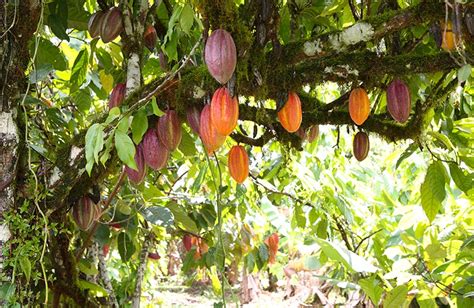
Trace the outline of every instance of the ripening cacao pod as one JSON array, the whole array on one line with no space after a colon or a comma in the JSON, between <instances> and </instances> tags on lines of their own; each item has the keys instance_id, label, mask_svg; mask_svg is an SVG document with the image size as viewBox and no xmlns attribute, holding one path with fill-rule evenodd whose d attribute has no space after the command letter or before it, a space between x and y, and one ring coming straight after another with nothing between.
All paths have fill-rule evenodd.
<instances>
[{"instance_id":1,"label":"ripening cacao pod","mask_svg":"<svg viewBox=\"0 0 474 308\"><path fill-rule=\"evenodd\" d=\"M210 106L211 110L211 120L218 133L225 136L229 135L234 129L236 127L239 114L239 110L238 101L236 97L232 98L229 92L226 87L222 87L217 89L213 95Z\"/></svg>"},{"instance_id":2,"label":"ripening cacao pod","mask_svg":"<svg viewBox=\"0 0 474 308\"><path fill-rule=\"evenodd\" d=\"M353 153L356 158L358 161L362 161L367 157L369 150L370 146L369 142L369 138L367 134L363 132L358 132L355 136L353 142Z\"/></svg>"},{"instance_id":3,"label":"ripening cacao pod","mask_svg":"<svg viewBox=\"0 0 474 308\"><path fill-rule=\"evenodd\" d=\"M192 236L188 234L187 234L185 235L184 235L182 240L184 247L186 251L190 251L192 247Z\"/></svg>"},{"instance_id":4,"label":"ripening cacao pod","mask_svg":"<svg viewBox=\"0 0 474 308\"><path fill-rule=\"evenodd\" d=\"M230 80L235 69L237 60L236 47L231 35L226 31L222 29L214 30L207 40L205 48L205 61L209 72L219 83L224 84Z\"/></svg>"},{"instance_id":5,"label":"ripening cacao pod","mask_svg":"<svg viewBox=\"0 0 474 308\"><path fill-rule=\"evenodd\" d=\"M312 125L308 130L306 136L307 134L307 140L310 144L311 143L318 137L319 133L319 126L317 125Z\"/></svg>"},{"instance_id":6,"label":"ripening cacao pod","mask_svg":"<svg viewBox=\"0 0 474 308\"><path fill-rule=\"evenodd\" d=\"M186 113L187 121L189 125L194 132L199 135L200 120L201 114L201 113L197 106L187 107Z\"/></svg>"},{"instance_id":7,"label":"ripening cacao pod","mask_svg":"<svg viewBox=\"0 0 474 308\"><path fill-rule=\"evenodd\" d=\"M106 258L110 250L110 246L108 244L104 244L106 245L103 245L102 250L104 258L105 256Z\"/></svg>"},{"instance_id":8,"label":"ripening cacao pod","mask_svg":"<svg viewBox=\"0 0 474 308\"><path fill-rule=\"evenodd\" d=\"M100 216L100 210L99 206L94 203L91 198L87 196L82 196L74 205L72 211L72 215L75 222L81 230L85 231L89 230L96 220L98 220Z\"/></svg>"},{"instance_id":9,"label":"ripening cacao pod","mask_svg":"<svg viewBox=\"0 0 474 308\"><path fill-rule=\"evenodd\" d=\"M391 82L387 89L387 108L393 119L401 123L407 122L411 109L411 99L409 89L407 85L403 81L396 79Z\"/></svg>"},{"instance_id":10,"label":"ripening cacao pod","mask_svg":"<svg viewBox=\"0 0 474 308\"><path fill-rule=\"evenodd\" d=\"M459 40L459 38L455 38L452 27L452 23L448 22L447 24L441 23L441 27L442 41L441 48L447 51L455 50L456 46L456 41L454 40Z\"/></svg>"},{"instance_id":11,"label":"ripening cacao pod","mask_svg":"<svg viewBox=\"0 0 474 308\"><path fill-rule=\"evenodd\" d=\"M109 225L113 228L118 230L122 228L121 224L119 223L112 223Z\"/></svg>"},{"instance_id":12,"label":"ripening cacao pod","mask_svg":"<svg viewBox=\"0 0 474 308\"><path fill-rule=\"evenodd\" d=\"M149 128L145 134L142 141L143 147L143 152L145 163L150 167L155 170L159 170L165 167L169 156L169 152L163 144L158 138L158 134L155 128Z\"/></svg>"},{"instance_id":13,"label":"ripening cacao pod","mask_svg":"<svg viewBox=\"0 0 474 308\"><path fill-rule=\"evenodd\" d=\"M268 246L269 258L268 263L271 264L275 263L276 259L276 255L278 250L279 237L277 233L274 233L269 236L269 237L265 239L264 243Z\"/></svg>"},{"instance_id":14,"label":"ripening cacao pod","mask_svg":"<svg viewBox=\"0 0 474 308\"><path fill-rule=\"evenodd\" d=\"M141 142L137 147L136 149L135 158L135 162L137 167L137 171L127 166L125 166L125 170L128 177L133 183L138 184L143 181L144 178L146 174L146 166L143 153L143 146Z\"/></svg>"},{"instance_id":15,"label":"ripening cacao pod","mask_svg":"<svg viewBox=\"0 0 474 308\"><path fill-rule=\"evenodd\" d=\"M298 96L295 92L289 92L287 101L283 107L278 111L278 117L280 122L284 129L291 133L296 132L300 127L302 120L302 111L301 102Z\"/></svg>"},{"instance_id":16,"label":"ripening cacao pod","mask_svg":"<svg viewBox=\"0 0 474 308\"><path fill-rule=\"evenodd\" d=\"M352 90L349 99L349 112L350 116L354 123L358 125L362 125L367 119L369 115L370 111L370 102L366 91L362 88L357 88Z\"/></svg>"},{"instance_id":17,"label":"ripening cacao pod","mask_svg":"<svg viewBox=\"0 0 474 308\"><path fill-rule=\"evenodd\" d=\"M301 127L294 133L297 134L300 139L304 140L302 141L306 140L307 134L307 129L305 129L302 127Z\"/></svg>"},{"instance_id":18,"label":"ripening cacao pod","mask_svg":"<svg viewBox=\"0 0 474 308\"><path fill-rule=\"evenodd\" d=\"M181 141L182 136L181 125L177 112L174 110L167 110L165 114L158 120L157 127L158 134L159 138L166 148L170 151L175 150L179 145Z\"/></svg>"},{"instance_id":19,"label":"ripening cacao pod","mask_svg":"<svg viewBox=\"0 0 474 308\"><path fill-rule=\"evenodd\" d=\"M200 122L200 129L199 127L200 136L208 154L212 153L220 147L224 143L226 136L219 134L215 128L212 122L210 109L210 105L208 103L203 109L201 113Z\"/></svg>"},{"instance_id":20,"label":"ripening cacao pod","mask_svg":"<svg viewBox=\"0 0 474 308\"><path fill-rule=\"evenodd\" d=\"M148 255L148 259L149 258L153 260L158 260L162 257L157 253L149 253Z\"/></svg>"},{"instance_id":21,"label":"ripening cacao pod","mask_svg":"<svg viewBox=\"0 0 474 308\"><path fill-rule=\"evenodd\" d=\"M111 7L105 14L102 21L100 35L103 42L106 43L110 42L117 38L123 30L122 15L120 8L116 7Z\"/></svg>"},{"instance_id":22,"label":"ripening cacao pod","mask_svg":"<svg viewBox=\"0 0 474 308\"><path fill-rule=\"evenodd\" d=\"M238 146L233 146L229 152L228 157L228 162L229 172L233 179L239 183L243 183L248 176L249 172L249 159L246 151L243 146L237 145Z\"/></svg>"},{"instance_id":23,"label":"ripening cacao pod","mask_svg":"<svg viewBox=\"0 0 474 308\"><path fill-rule=\"evenodd\" d=\"M113 89L111 94L109 98L109 104L108 102L109 109L111 109L115 107L119 107L122 103L125 97L126 90L126 86L125 83L118 83Z\"/></svg>"},{"instance_id":24,"label":"ripening cacao pod","mask_svg":"<svg viewBox=\"0 0 474 308\"><path fill-rule=\"evenodd\" d=\"M464 17L467 28L469 33L474 36L474 12L466 12Z\"/></svg>"},{"instance_id":25,"label":"ripening cacao pod","mask_svg":"<svg viewBox=\"0 0 474 308\"><path fill-rule=\"evenodd\" d=\"M91 37L94 38L99 37L103 20L104 20L105 13L104 11L100 11L95 13L89 18L88 27L88 31Z\"/></svg>"},{"instance_id":26,"label":"ripening cacao pod","mask_svg":"<svg viewBox=\"0 0 474 308\"><path fill-rule=\"evenodd\" d=\"M153 51L156 45L157 41L157 33L154 26L152 25L148 25L145 30L144 35L144 45L151 51Z\"/></svg>"}]
</instances>

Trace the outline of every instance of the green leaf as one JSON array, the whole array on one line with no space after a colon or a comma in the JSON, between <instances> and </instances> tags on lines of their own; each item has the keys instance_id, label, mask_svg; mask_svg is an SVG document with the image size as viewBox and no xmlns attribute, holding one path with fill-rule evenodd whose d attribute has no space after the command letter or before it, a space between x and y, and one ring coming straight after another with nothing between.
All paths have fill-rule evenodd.
<instances>
[{"instance_id":1,"label":"green leaf","mask_svg":"<svg viewBox=\"0 0 474 308\"><path fill-rule=\"evenodd\" d=\"M190 136L188 132L184 130L182 130L182 138L178 148L182 152L184 156L191 156L195 155L197 151L195 146L194 139Z\"/></svg>"},{"instance_id":2,"label":"green leaf","mask_svg":"<svg viewBox=\"0 0 474 308\"><path fill-rule=\"evenodd\" d=\"M79 279L77 282L77 286L78 285L80 289L85 290L89 290L93 292L96 296L100 297L104 297L108 295L108 290L107 292L104 288L97 284L84 280Z\"/></svg>"},{"instance_id":3,"label":"green leaf","mask_svg":"<svg viewBox=\"0 0 474 308\"><path fill-rule=\"evenodd\" d=\"M132 123L131 125L132 137L135 144L137 144L142 140L143 136L147 130L148 128L148 123L147 114L145 110L144 109L140 109L133 117Z\"/></svg>"},{"instance_id":4,"label":"green leaf","mask_svg":"<svg viewBox=\"0 0 474 308\"><path fill-rule=\"evenodd\" d=\"M382 287L380 287L375 275L371 276L371 277L359 280L358 283L366 294L367 294L372 301L375 307L378 307L378 304L384 291Z\"/></svg>"},{"instance_id":5,"label":"green leaf","mask_svg":"<svg viewBox=\"0 0 474 308\"><path fill-rule=\"evenodd\" d=\"M141 211L141 212L145 219L153 224L165 227L168 227L172 225L174 220L171 212L168 208L161 206L153 206L145 208Z\"/></svg>"},{"instance_id":6,"label":"green leaf","mask_svg":"<svg viewBox=\"0 0 474 308\"><path fill-rule=\"evenodd\" d=\"M24 256L19 259L19 263L22 271L25 275L27 279L28 283L29 282L31 275L31 263L29 259L25 256Z\"/></svg>"},{"instance_id":7,"label":"green leaf","mask_svg":"<svg viewBox=\"0 0 474 308\"><path fill-rule=\"evenodd\" d=\"M428 168L424 181L421 186L421 203L426 215L430 221L433 221L436 215L441 207L442 201L446 198L445 183L445 169L442 163L438 161L431 164Z\"/></svg>"},{"instance_id":8,"label":"green leaf","mask_svg":"<svg viewBox=\"0 0 474 308\"><path fill-rule=\"evenodd\" d=\"M458 165L454 163L450 163L449 166L451 177L458 188L467 194L468 191L473 188L473 182L472 177L469 176L464 174L463 170L460 169Z\"/></svg>"},{"instance_id":9,"label":"green leaf","mask_svg":"<svg viewBox=\"0 0 474 308\"><path fill-rule=\"evenodd\" d=\"M121 112L119 107L113 107L113 108L109 110L107 120L106 118L105 124L109 124L113 121L120 116Z\"/></svg>"},{"instance_id":10,"label":"green leaf","mask_svg":"<svg viewBox=\"0 0 474 308\"><path fill-rule=\"evenodd\" d=\"M59 70L67 70L68 66L68 63L66 58L59 48L53 44L48 40L41 38L39 41L38 46L35 62L37 68L45 65L46 64L50 64L54 69ZM34 40L31 40L30 47L30 54L33 54L35 46L34 44Z\"/></svg>"},{"instance_id":11,"label":"green leaf","mask_svg":"<svg viewBox=\"0 0 474 308\"><path fill-rule=\"evenodd\" d=\"M263 242L259 247L258 252L259 257L262 262L266 262L269 258L269 255L267 247Z\"/></svg>"},{"instance_id":12,"label":"green leaf","mask_svg":"<svg viewBox=\"0 0 474 308\"><path fill-rule=\"evenodd\" d=\"M325 240L319 238L315 238L315 240L320 246L326 256L331 259L335 261L340 262L348 269L352 271L359 272L368 272L372 273L377 271L379 269L360 256L337 244L329 242Z\"/></svg>"},{"instance_id":13,"label":"green leaf","mask_svg":"<svg viewBox=\"0 0 474 308\"><path fill-rule=\"evenodd\" d=\"M135 252L135 247L129 235L126 232L122 232L118 235L117 239L118 249L120 255L123 262L127 262Z\"/></svg>"},{"instance_id":14,"label":"green leaf","mask_svg":"<svg viewBox=\"0 0 474 308\"><path fill-rule=\"evenodd\" d=\"M167 208L173 213L174 219L175 224L184 230L187 231L191 232L196 234L200 232L196 224L188 215L183 208L176 203L175 202L171 202L167 204Z\"/></svg>"},{"instance_id":15,"label":"green leaf","mask_svg":"<svg viewBox=\"0 0 474 308\"><path fill-rule=\"evenodd\" d=\"M98 163L98 153L102 150L104 143L104 138L103 127L100 123L96 123L91 126L88 130L85 137L85 142L86 162L87 160L86 166L86 170L90 176L94 162Z\"/></svg>"},{"instance_id":16,"label":"green leaf","mask_svg":"<svg viewBox=\"0 0 474 308\"><path fill-rule=\"evenodd\" d=\"M457 75L459 82L463 82L467 80L470 76L472 71L472 69L471 65L467 64L463 66L458 70Z\"/></svg>"},{"instance_id":17,"label":"green leaf","mask_svg":"<svg viewBox=\"0 0 474 308\"><path fill-rule=\"evenodd\" d=\"M134 159L136 150L134 144L130 138L127 134L117 130L115 133L115 147L120 160L128 166L133 169L138 170Z\"/></svg>"},{"instance_id":18,"label":"green leaf","mask_svg":"<svg viewBox=\"0 0 474 308\"><path fill-rule=\"evenodd\" d=\"M99 225L96 232L95 231L94 237L95 241L99 243L101 245L108 244L110 240L110 228L107 226L103 224L99 224Z\"/></svg>"},{"instance_id":19,"label":"green leaf","mask_svg":"<svg viewBox=\"0 0 474 308\"><path fill-rule=\"evenodd\" d=\"M50 14L48 17L48 24L51 30L59 39L69 41L69 37L66 32L66 28L62 22L61 21L58 15L54 14Z\"/></svg>"},{"instance_id":20,"label":"green leaf","mask_svg":"<svg viewBox=\"0 0 474 308\"><path fill-rule=\"evenodd\" d=\"M190 5L185 5L181 13L180 20L180 26L184 33L188 34L191 29L194 22L194 14L193 10Z\"/></svg>"},{"instance_id":21,"label":"green leaf","mask_svg":"<svg viewBox=\"0 0 474 308\"><path fill-rule=\"evenodd\" d=\"M400 156L396 163L395 168L397 170L402 161L411 156L415 151L418 147L418 144L414 142L407 147L407 148Z\"/></svg>"},{"instance_id":22,"label":"green leaf","mask_svg":"<svg viewBox=\"0 0 474 308\"><path fill-rule=\"evenodd\" d=\"M84 259L83 260L82 258L78 264L78 269L83 273L87 275L96 275L98 274L98 270L91 262Z\"/></svg>"},{"instance_id":23,"label":"green leaf","mask_svg":"<svg viewBox=\"0 0 474 308\"><path fill-rule=\"evenodd\" d=\"M391 290L388 294L383 304L383 308L398 308L403 307L407 299L406 297L408 293L408 287L405 285L400 285Z\"/></svg>"},{"instance_id":24,"label":"green leaf","mask_svg":"<svg viewBox=\"0 0 474 308\"><path fill-rule=\"evenodd\" d=\"M88 50L85 48L80 51L75 60L71 72L70 83L71 81L70 93L73 93L79 89L86 79L87 69L88 62L89 58Z\"/></svg>"}]
</instances>

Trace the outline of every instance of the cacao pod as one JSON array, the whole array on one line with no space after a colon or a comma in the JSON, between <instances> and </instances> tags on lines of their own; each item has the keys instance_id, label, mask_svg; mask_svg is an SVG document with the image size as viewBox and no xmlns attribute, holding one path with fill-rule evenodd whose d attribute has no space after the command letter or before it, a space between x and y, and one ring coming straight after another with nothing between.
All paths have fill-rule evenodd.
<instances>
[{"instance_id":1,"label":"cacao pod","mask_svg":"<svg viewBox=\"0 0 474 308\"><path fill-rule=\"evenodd\" d=\"M189 125L194 132L199 135L200 120L201 114L201 113L197 106L187 107L186 113L187 121Z\"/></svg>"},{"instance_id":2,"label":"cacao pod","mask_svg":"<svg viewBox=\"0 0 474 308\"><path fill-rule=\"evenodd\" d=\"M464 17L467 28L469 33L474 36L474 12L466 12Z\"/></svg>"},{"instance_id":3,"label":"cacao pod","mask_svg":"<svg viewBox=\"0 0 474 308\"><path fill-rule=\"evenodd\" d=\"M89 18L88 27L88 31L91 37L94 38L99 37L103 20L104 20L105 13L104 11L100 11L95 13Z\"/></svg>"},{"instance_id":4,"label":"cacao pod","mask_svg":"<svg viewBox=\"0 0 474 308\"><path fill-rule=\"evenodd\" d=\"M295 92L289 92L287 101L283 107L278 111L278 117L280 122L284 129L291 133L296 132L300 127L302 120L302 111L301 102L298 96Z\"/></svg>"},{"instance_id":5,"label":"cacao pod","mask_svg":"<svg viewBox=\"0 0 474 308\"><path fill-rule=\"evenodd\" d=\"M352 90L349 99L349 112L350 116L354 123L358 125L362 125L367 119L369 115L370 111L370 102L368 96L366 92L363 88L357 88Z\"/></svg>"},{"instance_id":6,"label":"cacao pod","mask_svg":"<svg viewBox=\"0 0 474 308\"><path fill-rule=\"evenodd\" d=\"M113 228L118 230L122 228L120 227L122 227L120 223L114 223L110 224L111 228L112 226Z\"/></svg>"},{"instance_id":7,"label":"cacao pod","mask_svg":"<svg viewBox=\"0 0 474 308\"><path fill-rule=\"evenodd\" d=\"M301 127L294 133L297 134L300 139L304 140L302 141L306 140L307 136L307 130Z\"/></svg>"},{"instance_id":8,"label":"cacao pod","mask_svg":"<svg viewBox=\"0 0 474 308\"><path fill-rule=\"evenodd\" d=\"M249 171L249 159L244 147L239 145L233 146L229 152L228 157L228 165L230 174L234 180L238 182L239 184L244 182L244 180L248 177Z\"/></svg>"},{"instance_id":9,"label":"cacao pod","mask_svg":"<svg viewBox=\"0 0 474 308\"><path fill-rule=\"evenodd\" d=\"M307 133L307 139L309 143L312 143L318 137L319 133L319 126L317 125L312 125L309 129Z\"/></svg>"},{"instance_id":10,"label":"cacao pod","mask_svg":"<svg viewBox=\"0 0 474 308\"><path fill-rule=\"evenodd\" d=\"M103 245L102 250L104 257L107 257L108 253L109 253L110 247L108 244L104 244L106 245Z\"/></svg>"},{"instance_id":11,"label":"cacao pod","mask_svg":"<svg viewBox=\"0 0 474 308\"><path fill-rule=\"evenodd\" d=\"M153 51L156 45L157 41L157 34L154 26L152 25L148 25L145 30L144 35L144 45L151 51Z\"/></svg>"},{"instance_id":12,"label":"cacao pod","mask_svg":"<svg viewBox=\"0 0 474 308\"><path fill-rule=\"evenodd\" d=\"M109 98L109 104L108 102L109 109L111 109L115 107L119 107L122 103L125 97L126 90L126 86L125 83L118 83L114 88Z\"/></svg>"},{"instance_id":13,"label":"cacao pod","mask_svg":"<svg viewBox=\"0 0 474 308\"><path fill-rule=\"evenodd\" d=\"M137 147L136 149L135 158L135 162L137 167L137 171L127 166L125 166L125 170L128 177L134 184L138 184L143 181L144 178L146 174L146 166L143 153L143 147L141 142Z\"/></svg>"},{"instance_id":14,"label":"cacao pod","mask_svg":"<svg viewBox=\"0 0 474 308\"><path fill-rule=\"evenodd\" d=\"M232 98L229 93L229 91L224 87L220 87L222 88L217 89L213 95L210 106L211 110L211 120L215 128L219 134L225 136L229 135L234 129L236 127L239 114L239 110L238 101L236 97Z\"/></svg>"},{"instance_id":15,"label":"cacao pod","mask_svg":"<svg viewBox=\"0 0 474 308\"><path fill-rule=\"evenodd\" d=\"M181 141L182 136L181 125L177 112L173 110L167 110L165 114L158 120L157 127L158 134L159 138L166 148L170 151L175 150L179 145Z\"/></svg>"},{"instance_id":16,"label":"cacao pod","mask_svg":"<svg viewBox=\"0 0 474 308\"><path fill-rule=\"evenodd\" d=\"M210 109L210 105L206 105L203 109L201 113L200 122L200 136L208 154L210 154L216 150L225 142L226 136L220 135L215 128L212 122Z\"/></svg>"},{"instance_id":17,"label":"cacao pod","mask_svg":"<svg viewBox=\"0 0 474 308\"><path fill-rule=\"evenodd\" d=\"M188 234L187 234L185 235L184 235L182 240L184 247L186 251L190 251L192 247L192 236Z\"/></svg>"},{"instance_id":18,"label":"cacao pod","mask_svg":"<svg viewBox=\"0 0 474 308\"><path fill-rule=\"evenodd\" d=\"M89 230L96 220L98 220L100 216L100 210L99 206L94 203L91 198L87 196L82 196L74 205L72 211L72 215L75 222L81 230L85 231Z\"/></svg>"},{"instance_id":19,"label":"cacao pod","mask_svg":"<svg viewBox=\"0 0 474 308\"><path fill-rule=\"evenodd\" d=\"M411 109L411 99L409 89L407 85L403 81L396 79L391 82L387 89L387 108L393 119L401 123L403 123L408 120Z\"/></svg>"},{"instance_id":20,"label":"cacao pod","mask_svg":"<svg viewBox=\"0 0 474 308\"><path fill-rule=\"evenodd\" d=\"M110 42L117 38L123 30L122 15L120 8L116 7L112 7L104 14L103 21L101 25L100 35L103 42L106 43Z\"/></svg>"},{"instance_id":21,"label":"cacao pod","mask_svg":"<svg viewBox=\"0 0 474 308\"><path fill-rule=\"evenodd\" d=\"M276 255L278 250L279 237L277 233L274 233L269 236L269 237L265 239L264 243L268 246L269 258L268 263L271 264L275 263L276 259Z\"/></svg>"},{"instance_id":22,"label":"cacao pod","mask_svg":"<svg viewBox=\"0 0 474 308\"><path fill-rule=\"evenodd\" d=\"M158 260L162 257L157 253L149 253L148 255L148 259L149 258L153 260Z\"/></svg>"},{"instance_id":23,"label":"cacao pod","mask_svg":"<svg viewBox=\"0 0 474 308\"><path fill-rule=\"evenodd\" d=\"M228 32L222 29L218 29L213 31L207 40L205 48L205 60L208 70L213 78L215 78L219 83L224 84L230 80L235 69L237 60L236 47L232 37Z\"/></svg>"},{"instance_id":24,"label":"cacao pod","mask_svg":"<svg viewBox=\"0 0 474 308\"><path fill-rule=\"evenodd\" d=\"M441 23L441 27L442 41L441 48L447 51L455 50L456 46L455 35L454 35L451 22L446 23L448 24Z\"/></svg>"},{"instance_id":25,"label":"cacao pod","mask_svg":"<svg viewBox=\"0 0 474 308\"><path fill-rule=\"evenodd\" d=\"M355 136L353 142L353 153L356 158L358 161L362 161L367 157L369 150L370 146L369 142L369 138L367 134L363 132L358 132Z\"/></svg>"},{"instance_id":26,"label":"cacao pod","mask_svg":"<svg viewBox=\"0 0 474 308\"><path fill-rule=\"evenodd\" d=\"M143 145L143 152L145 163L150 167L155 170L159 170L166 166L167 161L169 156L169 152L160 140L159 140L157 132L155 128L149 128L145 134L142 141Z\"/></svg>"}]
</instances>

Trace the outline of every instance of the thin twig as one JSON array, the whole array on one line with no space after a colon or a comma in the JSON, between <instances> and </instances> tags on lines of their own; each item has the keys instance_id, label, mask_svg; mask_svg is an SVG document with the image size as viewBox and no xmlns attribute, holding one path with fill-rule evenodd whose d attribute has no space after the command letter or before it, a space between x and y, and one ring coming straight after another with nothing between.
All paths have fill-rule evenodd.
<instances>
[{"instance_id":1,"label":"thin twig","mask_svg":"<svg viewBox=\"0 0 474 308\"><path fill-rule=\"evenodd\" d=\"M367 237L362 238L358 245L356 246L354 252L357 252L358 248L360 247L363 242L367 240L374 235L379 232L383 230L381 229L378 230L373 232L366 236Z\"/></svg>"}]
</instances>

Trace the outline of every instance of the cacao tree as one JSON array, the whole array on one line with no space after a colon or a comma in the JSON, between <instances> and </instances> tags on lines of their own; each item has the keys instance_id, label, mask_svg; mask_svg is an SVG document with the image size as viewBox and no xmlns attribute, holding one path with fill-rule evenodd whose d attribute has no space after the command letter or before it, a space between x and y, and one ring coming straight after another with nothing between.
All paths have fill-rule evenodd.
<instances>
[{"instance_id":1,"label":"cacao tree","mask_svg":"<svg viewBox=\"0 0 474 308\"><path fill-rule=\"evenodd\" d=\"M289 0L196 1L94 0L5 0L0 15L0 300L3 306L140 306L142 294L156 286L154 273L167 261L170 276L176 253L182 274L203 268L216 294L215 301L224 306L231 298L233 276L238 270L243 290L254 274L268 272L268 279L289 277L301 271L317 271L330 288L311 297L314 304L333 305L352 303L387 307L447 305L473 307L473 220L474 119L473 115L474 5L468 1L446 0L393 1ZM311 253L301 253L300 245Z\"/></svg>"}]
</instances>

